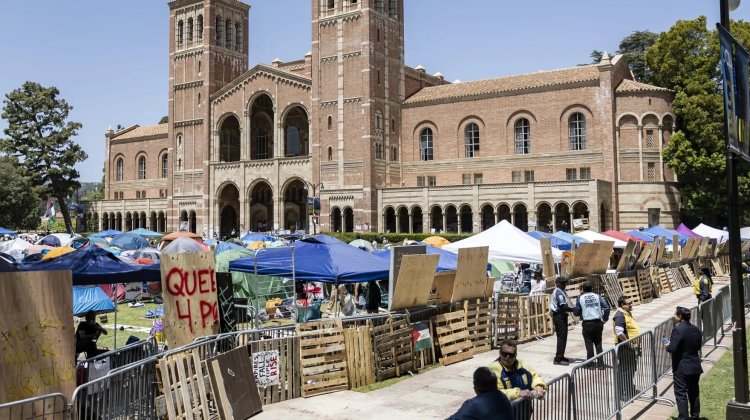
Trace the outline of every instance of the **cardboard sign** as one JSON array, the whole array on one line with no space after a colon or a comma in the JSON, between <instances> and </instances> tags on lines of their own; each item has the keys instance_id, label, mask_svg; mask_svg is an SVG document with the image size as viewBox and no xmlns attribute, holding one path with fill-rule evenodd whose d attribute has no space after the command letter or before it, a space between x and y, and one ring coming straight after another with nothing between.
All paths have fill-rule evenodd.
<instances>
[{"instance_id":1,"label":"cardboard sign","mask_svg":"<svg viewBox=\"0 0 750 420\"><path fill-rule=\"evenodd\" d=\"M275 385L279 385L279 370L280 366L279 355L279 350L271 350L269 351L263 351L252 353L252 367L253 375L258 386L263 388Z\"/></svg>"},{"instance_id":2,"label":"cardboard sign","mask_svg":"<svg viewBox=\"0 0 750 420\"><path fill-rule=\"evenodd\" d=\"M161 271L165 318L164 327L166 337L171 349L190 343L197 337L219 333L218 304L214 255L211 251L205 253L184 253L163 255L161 261Z\"/></svg>"},{"instance_id":3,"label":"cardboard sign","mask_svg":"<svg viewBox=\"0 0 750 420\"><path fill-rule=\"evenodd\" d=\"M72 273L67 271L0 272L0 404L52 393L61 393L70 399L76 385L75 344L72 311Z\"/></svg>"}]
</instances>

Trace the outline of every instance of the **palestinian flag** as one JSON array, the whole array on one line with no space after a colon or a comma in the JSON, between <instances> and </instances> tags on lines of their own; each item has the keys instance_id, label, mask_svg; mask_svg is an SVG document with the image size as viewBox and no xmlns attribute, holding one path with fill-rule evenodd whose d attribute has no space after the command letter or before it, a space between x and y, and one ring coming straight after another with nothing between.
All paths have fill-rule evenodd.
<instances>
[{"instance_id":1,"label":"palestinian flag","mask_svg":"<svg viewBox=\"0 0 750 420\"><path fill-rule=\"evenodd\" d=\"M430 332L429 324L425 322L417 322L412 324L413 328L412 332L412 336L414 341L414 351L416 352L424 350L429 349L433 344Z\"/></svg>"}]
</instances>

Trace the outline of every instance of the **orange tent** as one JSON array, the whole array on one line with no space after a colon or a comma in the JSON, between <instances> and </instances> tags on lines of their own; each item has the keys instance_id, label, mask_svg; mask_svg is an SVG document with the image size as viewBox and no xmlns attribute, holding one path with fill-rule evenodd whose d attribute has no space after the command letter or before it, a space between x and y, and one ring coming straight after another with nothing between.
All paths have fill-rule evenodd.
<instances>
[{"instance_id":1,"label":"orange tent","mask_svg":"<svg viewBox=\"0 0 750 420\"><path fill-rule=\"evenodd\" d=\"M451 243L450 241L444 238L437 236L432 236L423 240L424 243L428 244L437 248L442 248L443 246Z\"/></svg>"},{"instance_id":2,"label":"orange tent","mask_svg":"<svg viewBox=\"0 0 750 420\"><path fill-rule=\"evenodd\" d=\"M178 238L186 237L203 241L202 240L202 236L198 234L187 231L179 231L168 234L161 239L162 242L170 242Z\"/></svg>"},{"instance_id":3,"label":"orange tent","mask_svg":"<svg viewBox=\"0 0 750 420\"><path fill-rule=\"evenodd\" d=\"M51 250L45 254L42 258L42 260L47 260L58 257L62 255L66 254L75 250L74 248L65 246L66 247L58 247Z\"/></svg>"}]
</instances>

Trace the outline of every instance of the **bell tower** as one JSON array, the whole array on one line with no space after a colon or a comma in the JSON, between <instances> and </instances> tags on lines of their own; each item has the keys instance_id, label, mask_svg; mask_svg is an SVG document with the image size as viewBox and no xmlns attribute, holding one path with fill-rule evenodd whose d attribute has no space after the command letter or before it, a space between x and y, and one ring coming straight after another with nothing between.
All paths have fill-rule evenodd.
<instances>
[{"instance_id":1,"label":"bell tower","mask_svg":"<svg viewBox=\"0 0 750 420\"><path fill-rule=\"evenodd\" d=\"M211 139L215 130L212 123L209 97L248 69L248 45L249 5L237 0L174 0L168 2L170 10L168 133L171 145L169 152L170 165L168 197L168 230L178 230L185 222L199 234L209 230L209 174L208 165L210 158Z\"/></svg>"},{"instance_id":2,"label":"bell tower","mask_svg":"<svg viewBox=\"0 0 750 420\"><path fill-rule=\"evenodd\" d=\"M378 216L378 188L400 185L400 173L397 161L400 154L399 135L401 108L405 93L404 74L404 33L403 0L312 0L312 114L314 137L318 141L313 146L313 172L316 182L324 182L325 188L322 193L321 211L323 230L353 231L357 226L364 230L377 230Z\"/></svg>"}]
</instances>

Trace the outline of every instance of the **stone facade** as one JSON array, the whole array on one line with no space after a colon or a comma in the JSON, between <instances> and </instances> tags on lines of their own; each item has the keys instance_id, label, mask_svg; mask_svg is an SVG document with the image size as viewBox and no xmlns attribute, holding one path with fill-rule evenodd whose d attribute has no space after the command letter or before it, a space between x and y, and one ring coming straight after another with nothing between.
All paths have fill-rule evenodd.
<instances>
[{"instance_id":1,"label":"stone facade","mask_svg":"<svg viewBox=\"0 0 750 420\"><path fill-rule=\"evenodd\" d=\"M312 50L302 60L258 65L248 70L248 5L236 0L170 0L171 14L169 124L107 133L106 200L89 204L88 216L98 229L143 227L168 231L184 228L201 233L227 235L232 230L307 229L317 231L478 232L505 218L523 229L567 229L585 219L594 230L639 228L658 223L670 227L679 220L679 196L674 175L664 163L660 153L674 130L673 91L633 81L623 56L605 56L599 64L465 83L447 83L441 74L430 75L420 65L413 69L404 64L403 0L312 0ZM318 198L320 218L311 217Z\"/></svg>"}]
</instances>

